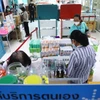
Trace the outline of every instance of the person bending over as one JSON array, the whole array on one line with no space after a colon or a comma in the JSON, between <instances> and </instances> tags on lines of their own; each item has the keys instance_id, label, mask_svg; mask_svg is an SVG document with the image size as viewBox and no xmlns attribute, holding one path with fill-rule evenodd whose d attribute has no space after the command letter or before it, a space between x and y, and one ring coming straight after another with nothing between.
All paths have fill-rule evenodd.
<instances>
[{"instance_id":1,"label":"person bending over","mask_svg":"<svg viewBox=\"0 0 100 100\"><path fill-rule=\"evenodd\" d=\"M27 67L31 66L31 60L29 56L23 51L15 51L17 52L13 52L10 57L8 61L7 61L3 64L3 68L6 69L7 67L8 66L13 63L16 62L22 63L21 64L25 67Z\"/></svg>"}]
</instances>

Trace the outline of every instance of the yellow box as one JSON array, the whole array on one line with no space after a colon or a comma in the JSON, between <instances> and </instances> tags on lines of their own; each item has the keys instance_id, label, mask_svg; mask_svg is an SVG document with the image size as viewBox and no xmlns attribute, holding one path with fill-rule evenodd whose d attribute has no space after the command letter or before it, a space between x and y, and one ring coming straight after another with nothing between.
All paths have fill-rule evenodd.
<instances>
[{"instance_id":1,"label":"yellow box","mask_svg":"<svg viewBox=\"0 0 100 100\"><path fill-rule=\"evenodd\" d=\"M100 84L100 82L88 82L88 84Z\"/></svg>"},{"instance_id":2,"label":"yellow box","mask_svg":"<svg viewBox=\"0 0 100 100\"><path fill-rule=\"evenodd\" d=\"M96 21L87 21L86 23L88 28L89 28L90 31L92 31L96 29Z\"/></svg>"},{"instance_id":3,"label":"yellow box","mask_svg":"<svg viewBox=\"0 0 100 100\"><path fill-rule=\"evenodd\" d=\"M92 82L93 78L93 75L90 75L88 79L88 82Z\"/></svg>"}]
</instances>

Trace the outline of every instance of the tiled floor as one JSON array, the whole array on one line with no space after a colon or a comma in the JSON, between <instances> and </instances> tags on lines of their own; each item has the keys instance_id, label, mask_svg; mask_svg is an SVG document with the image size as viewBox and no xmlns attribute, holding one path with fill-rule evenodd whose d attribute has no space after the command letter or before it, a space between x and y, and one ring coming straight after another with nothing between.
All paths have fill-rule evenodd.
<instances>
[{"instance_id":1,"label":"tiled floor","mask_svg":"<svg viewBox=\"0 0 100 100\"><path fill-rule=\"evenodd\" d=\"M5 50L6 48L6 53L0 60L1 61L5 61L12 53L13 52L20 46L22 42L20 42L16 40L12 40L10 41L11 47L11 51L9 51L9 50L6 46ZM94 68L94 72L93 81L99 81L100 83L100 47L99 45L99 49L97 53L97 61ZM22 50L28 54L30 57L29 49L29 45L30 39L28 39L28 41L19 49ZM32 31L37 27L38 27L38 23L36 20L34 23L30 23L29 25L30 29L30 33ZM100 40L100 33L98 32L94 33L96 32L90 34L97 39L99 42ZM36 33L35 31L32 35L32 38L35 39L36 37ZM58 33L60 33L60 25L58 25L58 30L59 28ZM23 34L25 34L24 31Z\"/></svg>"}]
</instances>

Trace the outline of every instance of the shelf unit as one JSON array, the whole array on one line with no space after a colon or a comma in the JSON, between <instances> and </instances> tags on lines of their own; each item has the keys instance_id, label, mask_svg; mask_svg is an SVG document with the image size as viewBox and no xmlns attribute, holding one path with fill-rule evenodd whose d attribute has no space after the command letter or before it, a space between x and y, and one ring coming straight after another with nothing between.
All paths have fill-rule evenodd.
<instances>
[{"instance_id":1,"label":"shelf unit","mask_svg":"<svg viewBox=\"0 0 100 100\"><path fill-rule=\"evenodd\" d=\"M37 14L38 18L37 16L38 20L39 33L38 37L39 35L39 39L40 38L44 36L48 36L48 32L50 32L50 36L53 36L51 35L56 36L57 36L57 26L58 12L58 6L56 5L38 5L37 8Z\"/></svg>"}]
</instances>

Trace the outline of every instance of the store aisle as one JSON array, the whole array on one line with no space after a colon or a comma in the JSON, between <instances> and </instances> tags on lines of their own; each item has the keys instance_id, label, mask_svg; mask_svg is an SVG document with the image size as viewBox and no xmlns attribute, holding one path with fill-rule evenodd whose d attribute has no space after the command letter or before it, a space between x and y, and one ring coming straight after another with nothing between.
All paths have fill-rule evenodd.
<instances>
[{"instance_id":1,"label":"store aisle","mask_svg":"<svg viewBox=\"0 0 100 100\"><path fill-rule=\"evenodd\" d=\"M12 40L11 42L10 40L11 46L11 51L9 51L8 47L4 48L6 49L6 53L0 60L1 61L5 61L12 53L13 52L20 46L22 42L20 42L16 40ZM94 72L93 81L99 81L100 83L100 74L99 76L100 72L100 47L99 45L99 49L97 53L97 58L96 56L97 60L97 61L94 68ZM19 49L22 50L28 54L30 57L29 46L30 39L28 39L26 43ZM38 28L38 21L36 21L32 23L29 23L30 32L32 32L37 26ZM100 40L100 33L98 32L94 33L92 33L90 34L98 40ZM36 33L35 31L32 35L32 38L35 39L36 39ZM58 33L60 33L60 22L58 25ZM23 34L25 34L24 32ZM50 35L49 33L48 35Z\"/></svg>"}]
</instances>

